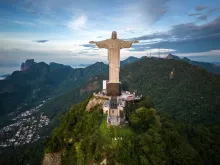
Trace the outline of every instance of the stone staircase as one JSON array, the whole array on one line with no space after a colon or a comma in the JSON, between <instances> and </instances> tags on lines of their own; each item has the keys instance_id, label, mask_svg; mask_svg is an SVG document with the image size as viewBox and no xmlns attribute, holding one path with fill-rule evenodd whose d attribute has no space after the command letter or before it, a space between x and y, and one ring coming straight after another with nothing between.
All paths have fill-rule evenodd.
<instances>
[{"instance_id":1,"label":"stone staircase","mask_svg":"<svg viewBox=\"0 0 220 165\"><path fill-rule=\"evenodd\" d=\"M111 97L110 103L110 107L108 117L108 121L109 121L111 122L108 124L113 125L117 126L120 125L120 119L117 117L119 116L118 112L118 108L117 97Z\"/></svg>"},{"instance_id":2,"label":"stone staircase","mask_svg":"<svg viewBox=\"0 0 220 165\"><path fill-rule=\"evenodd\" d=\"M116 117L111 117L110 115L111 121L111 123L109 124L117 126L120 124L120 120Z\"/></svg>"}]
</instances>

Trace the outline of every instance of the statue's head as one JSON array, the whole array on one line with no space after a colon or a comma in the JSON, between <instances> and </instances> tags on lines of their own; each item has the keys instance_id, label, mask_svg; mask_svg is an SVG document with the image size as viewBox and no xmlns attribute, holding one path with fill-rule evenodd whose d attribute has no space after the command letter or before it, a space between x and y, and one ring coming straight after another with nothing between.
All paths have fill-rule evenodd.
<instances>
[{"instance_id":1,"label":"statue's head","mask_svg":"<svg viewBox=\"0 0 220 165\"><path fill-rule=\"evenodd\" d=\"M114 31L112 33L112 39L117 39L117 33L118 32Z\"/></svg>"}]
</instances>

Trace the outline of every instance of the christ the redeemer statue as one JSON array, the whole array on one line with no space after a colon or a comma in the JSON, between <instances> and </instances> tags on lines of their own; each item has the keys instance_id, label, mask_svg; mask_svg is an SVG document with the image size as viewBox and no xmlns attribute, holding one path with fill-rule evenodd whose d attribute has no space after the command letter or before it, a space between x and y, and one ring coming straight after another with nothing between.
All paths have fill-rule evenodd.
<instances>
[{"instance_id":1,"label":"christ the redeemer statue","mask_svg":"<svg viewBox=\"0 0 220 165\"><path fill-rule=\"evenodd\" d=\"M109 71L109 80L108 84L118 84L120 83L119 79L120 65L120 49L125 48L130 48L132 44L133 43L137 43L140 41L125 41L118 39L117 38L117 32L113 30L111 39L109 39L101 41L95 42L97 41L91 41L88 43L92 44L96 44L98 48L103 48L108 49L108 53Z\"/></svg>"}]
</instances>

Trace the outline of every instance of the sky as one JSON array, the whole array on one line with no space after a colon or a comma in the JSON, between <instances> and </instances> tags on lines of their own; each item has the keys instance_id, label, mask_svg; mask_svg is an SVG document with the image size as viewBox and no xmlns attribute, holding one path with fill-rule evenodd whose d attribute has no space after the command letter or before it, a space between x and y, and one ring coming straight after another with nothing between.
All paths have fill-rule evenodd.
<instances>
[{"instance_id":1,"label":"sky","mask_svg":"<svg viewBox=\"0 0 220 165\"><path fill-rule=\"evenodd\" d=\"M102 61L107 64L107 50L103 49L99 49L94 45L87 43L92 40L98 41L110 38L112 31L117 31L118 38L126 40L139 40L141 43L133 45L130 49L121 49L121 60L131 56L139 57L148 55L157 56L165 57L169 53L177 55L181 57L187 57L193 60L211 62L220 62L220 0L214 0L210 1L204 0L114 0L109 1L99 0L32 0L0 0L0 74L10 73L15 70L18 70L22 62L28 59L33 59L37 62L43 61L47 63L51 62L55 62L73 66L81 64L91 64L97 61Z\"/></svg>"}]
</instances>

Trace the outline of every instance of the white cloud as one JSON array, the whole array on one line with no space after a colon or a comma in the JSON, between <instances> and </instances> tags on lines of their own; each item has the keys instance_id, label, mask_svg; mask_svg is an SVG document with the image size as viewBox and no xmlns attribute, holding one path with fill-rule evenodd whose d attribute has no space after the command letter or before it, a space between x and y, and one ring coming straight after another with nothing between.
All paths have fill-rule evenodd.
<instances>
[{"instance_id":1,"label":"white cloud","mask_svg":"<svg viewBox=\"0 0 220 165\"><path fill-rule=\"evenodd\" d=\"M81 47L77 46L78 45L84 43L84 41L79 41L81 40L76 41L70 40L49 40L48 42L44 43L40 43L32 42L39 39L32 39L34 40L28 39L20 39L12 38L8 38L6 39L0 40L0 49L5 51L18 50L37 52L59 52L72 51L76 52L81 50Z\"/></svg>"},{"instance_id":2,"label":"white cloud","mask_svg":"<svg viewBox=\"0 0 220 165\"><path fill-rule=\"evenodd\" d=\"M67 26L73 30L78 30L82 28L86 28L83 26L86 24L87 20L87 16L83 15L80 16L76 18L73 18L73 20L69 22Z\"/></svg>"},{"instance_id":3,"label":"white cloud","mask_svg":"<svg viewBox=\"0 0 220 165\"><path fill-rule=\"evenodd\" d=\"M29 22L20 21L14 20L15 21L11 21L14 23L23 25L34 26L39 26L35 23Z\"/></svg>"},{"instance_id":4,"label":"white cloud","mask_svg":"<svg viewBox=\"0 0 220 165\"><path fill-rule=\"evenodd\" d=\"M214 57L212 56L220 57L220 50L212 50L205 52L191 53L177 53L177 55L182 56L189 57L191 57L196 56L194 57L199 56L210 56Z\"/></svg>"},{"instance_id":5,"label":"white cloud","mask_svg":"<svg viewBox=\"0 0 220 165\"><path fill-rule=\"evenodd\" d=\"M126 27L125 32L129 32L133 33L134 31L134 29L128 28L127 29Z\"/></svg>"}]
</instances>

